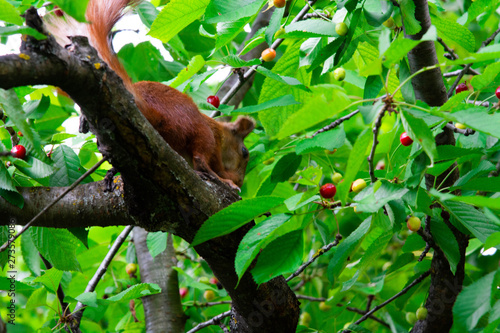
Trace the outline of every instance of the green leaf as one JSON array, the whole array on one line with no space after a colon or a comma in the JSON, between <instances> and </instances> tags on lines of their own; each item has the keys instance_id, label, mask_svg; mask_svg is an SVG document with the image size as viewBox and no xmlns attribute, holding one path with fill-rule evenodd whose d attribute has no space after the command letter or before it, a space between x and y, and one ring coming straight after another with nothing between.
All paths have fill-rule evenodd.
<instances>
[{"instance_id":1,"label":"green leaf","mask_svg":"<svg viewBox=\"0 0 500 333\"><path fill-rule=\"evenodd\" d=\"M344 177L344 181L337 186L338 199L342 201L344 205L350 192L349 191L350 187L362 165L366 162L366 158L368 154L367 150L369 146L372 141L372 132L369 130L365 130L359 135L349 156Z\"/></svg>"},{"instance_id":2,"label":"green leaf","mask_svg":"<svg viewBox=\"0 0 500 333\"><path fill-rule=\"evenodd\" d=\"M217 28L216 49L217 50L234 40L236 37L243 29L248 23L252 18L243 18L238 20L227 22L217 24Z\"/></svg>"},{"instance_id":3,"label":"green leaf","mask_svg":"<svg viewBox=\"0 0 500 333\"><path fill-rule=\"evenodd\" d=\"M52 269L46 270L44 274L38 277L37 277L32 281L35 283L41 283L49 290L53 293L56 293L63 275L63 271L59 270L55 268L50 268Z\"/></svg>"},{"instance_id":4,"label":"green leaf","mask_svg":"<svg viewBox=\"0 0 500 333\"><path fill-rule=\"evenodd\" d=\"M345 39L345 37L339 37L334 40L318 51L310 55L314 56L309 67L307 68L307 72L311 72L316 68L334 55L340 47ZM321 44L317 45L321 47Z\"/></svg>"},{"instance_id":5,"label":"green leaf","mask_svg":"<svg viewBox=\"0 0 500 333\"><path fill-rule=\"evenodd\" d=\"M335 26L332 22L321 19L311 19L295 22L290 24L285 27L285 34L279 38L300 38L323 37L340 37L335 31Z\"/></svg>"},{"instance_id":6,"label":"green leaf","mask_svg":"<svg viewBox=\"0 0 500 333\"><path fill-rule=\"evenodd\" d=\"M462 185L454 186L449 190L453 191L459 188L463 190L483 191L486 192L500 192L500 177L484 177L482 178L478 178L472 179L462 184Z\"/></svg>"},{"instance_id":7,"label":"green leaf","mask_svg":"<svg viewBox=\"0 0 500 333\"><path fill-rule=\"evenodd\" d=\"M484 244L484 250L500 245L500 232L495 232L497 233L494 233L489 236Z\"/></svg>"},{"instance_id":8,"label":"green leaf","mask_svg":"<svg viewBox=\"0 0 500 333\"><path fill-rule=\"evenodd\" d=\"M415 17L415 3L411 0L401 0L399 2L401 13L403 20L403 24L405 28L405 33L409 35L414 35L420 32L421 28L420 23Z\"/></svg>"},{"instance_id":9,"label":"green leaf","mask_svg":"<svg viewBox=\"0 0 500 333\"><path fill-rule=\"evenodd\" d=\"M97 308L98 306L97 299L97 295L95 291L93 292L85 292L81 294L74 298L83 304L88 306Z\"/></svg>"},{"instance_id":10,"label":"green leaf","mask_svg":"<svg viewBox=\"0 0 500 333\"><path fill-rule=\"evenodd\" d=\"M472 149L463 148L455 146L447 145L441 145L437 147L438 156L437 160L440 161L450 160L454 160L463 156L472 155L483 155L483 149L476 148Z\"/></svg>"},{"instance_id":11,"label":"green leaf","mask_svg":"<svg viewBox=\"0 0 500 333\"><path fill-rule=\"evenodd\" d=\"M470 22L477 18L478 16L491 11L492 7L496 9L497 1L485 0L476 0L472 1L466 12L462 17L458 19L459 23L465 25L463 26L468 26ZM462 20L463 17L467 21Z\"/></svg>"},{"instance_id":12,"label":"green leaf","mask_svg":"<svg viewBox=\"0 0 500 333\"><path fill-rule=\"evenodd\" d=\"M269 24L265 29L265 39L268 44L268 45L272 45L273 41L275 38L274 36L277 31L281 28L281 22L286 9L286 6L282 8L275 8L270 20L269 19ZM282 39L282 36L278 37Z\"/></svg>"},{"instance_id":13,"label":"green leaf","mask_svg":"<svg viewBox=\"0 0 500 333\"><path fill-rule=\"evenodd\" d=\"M149 232L147 235L147 246L150 253L153 258L154 258L159 254L166 250L167 244L167 235L169 235L165 232L157 231L159 232Z\"/></svg>"},{"instance_id":14,"label":"green leaf","mask_svg":"<svg viewBox=\"0 0 500 333\"><path fill-rule=\"evenodd\" d=\"M5 225L6 226L0 226L0 244L5 244L9 239L9 226ZM4 268L8 261L8 251L4 251L0 253L0 267ZM15 266L11 264L8 268L11 269L15 268ZM13 226L10 230L14 231L15 226ZM22 246L21 249L22 251Z\"/></svg>"},{"instance_id":15,"label":"green leaf","mask_svg":"<svg viewBox=\"0 0 500 333\"><path fill-rule=\"evenodd\" d=\"M470 332L475 328L481 317L489 311L491 307L490 304L490 300L492 296L492 286L496 272L492 272L467 286L459 293L453 308L453 317L454 327Z\"/></svg>"},{"instance_id":16,"label":"green leaf","mask_svg":"<svg viewBox=\"0 0 500 333\"><path fill-rule=\"evenodd\" d=\"M416 99L414 90L410 80L408 80L401 88L401 92L405 102L412 104L415 104ZM400 62L399 73L399 82L403 82L410 77L411 73L408 65L406 59L402 59Z\"/></svg>"},{"instance_id":17,"label":"green leaf","mask_svg":"<svg viewBox=\"0 0 500 333\"><path fill-rule=\"evenodd\" d=\"M354 199L358 204L356 209L365 213L372 212L376 212L380 209L386 204L390 201L398 199L404 196L409 190L403 186L383 180L381 184L375 191L375 185L370 185L370 187L357 195Z\"/></svg>"},{"instance_id":18,"label":"green leaf","mask_svg":"<svg viewBox=\"0 0 500 333\"><path fill-rule=\"evenodd\" d=\"M213 238L228 234L244 225L252 220L256 217L283 203L285 199L275 196L265 196L239 201L234 203L213 215L204 223L198 231L191 245L195 246Z\"/></svg>"},{"instance_id":19,"label":"green leaf","mask_svg":"<svg viewBox=\"0 0 500 333\"><path fill-rule=\"evenodd\" d=\"M149 34L153 37L155 37L166 43L175 36L182 30L197 19L201 17L205 11L210 1L208 0L171 0L158 15L151 27Z\"/></svg>"},{"instance_id":20,"label":"green leaf","mask_svg":"<svg viewBox=\"0 0 500 333\"><path fill-rule=\"evenodd\" d=\"M37 39L38 40L45 40L47 37L36 30L32 28L21 26L23 27L15 26L10 26L8 27L0 27L0 37L5 37L18 34L29 35ZM0 1L4 1L5 0L0 0ZM0 5L1 7L1 2ZM1 8L0 11L1 13Z\"/></svg>"},{"instance_id":21,"label":"green leaf","mask_svg":"<svg viewBox=\"0 0 500 333\"><path fill-rule=\"evenodd\" d=\"M220 60L224 63L234 68L249 67L255 65L260 65L261 63L260 59L255 58L248 61L242 59L236 55L231 55L224 57Z\"/></svg>"},{"instance_id":22,"label":"green leaf","mask_svg":"<svg viewBox=\"0 0 500 333\"><path fill-rule=\"evenodd\" d=\"M0 163L0 189L6 190L9 191L18 192L14 184L11 176L6 167L4 163Z\"/></svg>"},{"instance_id":23,"label":"green leaf","mask_svg":"<svg viewBox=\"0 0 500 333\"><path fill-rule=\"evenodd\" d=\"M39 227L32 227L27 230L32 238L33 242L40 253L57 269L63 271L81 271L80 265L77 260L76 255L76 251L78 240L66 229L45 228Z\"/></svg>"},{"instance_id":24,"label":"green leaf","mask_svg":"<svg viewBox=\"0 0 500 333\"><path fill-rule=\"evenodd\" d=\"M324 93L320 91L321 87L315 87L315 92L318 92L300 109L292 115L290 115L283 125L277 136L279 140L282 139L293 134L298 133L318 124L323 121L330 118L346 109L350 102L349 98L345 93L343 89L336 87L327 86ZM314 117L310 116L314 113Z\"/></svg>"},{"instance_id":25,"label":"green leaf","mask_svg":"<svg viewBox=\"0 0 500 333\"><path fill-rule=\"evenodd\" d=\"M366 19L367 23L375 27L379 26L387 20L391 15L393 11L393 6L391 2L382 2L378 3L375 1L371 2L365 2L365 5L363 7L363 12Z\"/></svg>"},{"instance_id":26,"label":"green leaf","mask_svg":"<svg viewBox=\"0 0 500 333\"><path fill-rule=\"evenodd\" d=\"M444 222L443 220L439 219L432 218L430 224L432 234L438 246L442 249L446 256L449 262L452 273L455 274L457 269L457 266L459 262L461 257L458 243L453 233L449 228Z\"/></svg>"},{"instance_id":27,"label":"green leaf","mask_svg":"<svg viewBox=\"0 0 500 333\"><path fill-rule=\"evenodd\" d=\"M500 226L493 223L481 212L468 204L447 200L440 203L447 209L456 221L460 223L464 226L476 237L482 242L486 242L487 238L492 234L500 231ZM431 194L435 194L431 192Z\"/></svg>"},{"instance_id":28,"label":"green leaf","mask_svg":"<svg viewBox=\"0 0 500 333\"><path fill-rule=\"evenodd\" d=\"M264 67L260 66L256 68L257 72L280 83L289 85L302 90L310 92L309 88L303 85L300 81L293 77L290 77L277 74L271 71Z\"/></svg>"},{"instance_id":29,"label":"green leaf","mask_svg":"<svg viewBox=\"0 0 500 333\"><path fill-rule=\"evenodd\" d=\"M461 104L467 98L470 93L469 91L464 91L454 95L444 104L440 107L439 106L439 111L448 111L453 109Z\"/></svg>"},{"instance_id":30,"label":"green leaf","mask_svg":"<svg viewBox=\"0 0 500 333\"><path fill-rule=\"evenodd\" d=\"M190 61L185 70L180 71L174 81L169 84L170 87L175 88L179 86L188 80L194 75L200 71L205 65L206 63L204 59L201 55L195 55Z\"/></svg>"},{"instance_id":31,"label":"green leaf","mask_svg":"<svg viewBox=\"0 0 500 333\"><path fill-rule=\"evenodd\" d=\"M252 270L252 275L255 281L259 285L268 281L275 277L288 273L294 272L302 263L303 249L304 243L302 230L297 230L286 234L274 240L261 252L256 265Z\"/></svg>"},{"instance_id":32,"label":"green leaf","mask_svg":"<svg viewBox=\"0 0 500 333\"><path fill-rule=\"evenodd\" d=\"M403 125L405 129L408 134L413 140L421 145L426 153L429 157L431 161L431 167L438 155L435 140L433 136L431 131L427 125L422 119L414 117L413 115L405 110L402 110L401 116L402 114Z\"/></svg>"},{"instance_id":33,"label":"green leaf","mask_svg":"<svg viewBox=\"0 0 500 333\"><path fill-rule=\"evenodd\" d=\"M26 264L33 275L38 276L41 274L40 263L40 258L39 253L34 244L31 235L28 233L24 233L21 237L21 251L23 259Z\"/></svg>"},{"instance_id":34,"label":"green leaf","mask_svg":"<svg viewBox=\"0 0 500 333\"><path fill-rule=\"evenodd\" d=\"M26 309L29 310L34 310L40 307L47 306L47 289L45 288L37 288L39 289L35 289L28 299L26 303Z\"/></svg>"},{"instance_id":35,"label":"green leaf","mask_svg":"<svg viewBox=\"0 0 500 333\"><path fill-rule=\"evenodd\" d=\"M54 150L53 155L53 159L55 163L55 172L51 175L50 180L50 185L58 187L68 186L72 184L86 172L81 165L78 157L74 151L69 147L65 145L60 145ZM92 178L88 177L81 183L87 183L92 182Z\"/></svg>"},{"instance_id":36,"label":"green leaf","mask_svg":"<svg viewBox=\"0 0 500 333\"><path fill-rule=\"evenodd\" d=\"M477 167L471 170L457 180L454 184L454 186L460 186L466 183L471 179L485 175L491 172L496 170L496 167L490 162L486 160L482 160Z\"/></svg>"},{"instance_id":37,"label":"green leaf","mask_svg":"<svg viewBox=\"0 0 500 333\"><path fill-rule=\"evenodd\" d=\"M331 130L321 133L310 139L308 138L302 140L297 143L296 148L296 153L300 155L301 154L306 154L311 153L316 151L325 150L333 151L334 149L342 147L344 144L346 139L346 135L343 126L339 126Z\"/></svg>"},{"instance_id":38,"label":"green leaf","mask_svg":"<svg viewBox=\"0 0 500 333\"><path fill-rule=\"evenodd\" d=\"M386 274L389 274L405 266L410 263L415 259L415 255L412 253L404 253L398 256L398 257L391 266L390 265L387 271Z\"/></svg>"},{"instance_id":39,"label":"green leaf","mask_svg":"<svg viewBox=\"0 0 500 333\"><path fill-rule=\"evenodd\" d=\"M475 40L474 36L470 30L459 24L449 19L445 19L434 15L431 15L432 24L436 27L438 31L442 38L446 41L450 41L457 44L461 46L470 52L474 52L475 48Z\"/></svg>"},{"instance_id":40,"label":"green leaf","mask_svg":"<svg viewBox=\"0 0 500 333\"><path fill-rule=\"evenodd\" d=\"M140 298L146 296L157 294L161 292L161 288L157 284L151 283L141 283L133 286L123 291L118 294L113 296L105 300L108 302L126 302L132 299Z\"/></svg>"},{"instance_id":41,"label":"green leaf","mask_svg":"<svg viewBox=\"0 0 500 333\"><path fill-rule=\"evenodd\" d=\"M330 261L328 267L328 278L332 284L338 278L345 267L347 263L346 261L348 257L352 255L363 239L367 233L370 227L371 223L371 217L369 217L360 224L360 226L338 245L337 249L334 255Z\"/></svg>"},{"instance_id":42,"label":"green leaf","mask_svg":"<svg viewBox=\"0 0 500 333\"><path fill-rule=\"evenodd\" d=\"M10 23L18 25L22 25L23 24L23 20L20 15L19 11L11 4L5 0L0 0L0 20Z\"/></svg>"},{"instance_id":43,"label":"green leaf","mask_svg":"<svg viewBox=\"0 0 500 333\"><path fill-rule=\"evenodd\" d=\"M484 107L468 107L464 105L464 109L451 113L441 112L431 109L431 114L442 117L448 121L457 122L461 123L472 129L492 136L500 139L500 131L498 131L498 125L500 122L500 113L489 114Z\"/></svg>"},{"instance_id":44,"label":"green leaf","mask_svg":"<svg viewBox=\"0 0 500 333\"><path fill-rule=\"evenodd\" d=\"M300 165L303 157L294 153L290 153L281 158L275 165L272 171L271 176L271 182L281 182L288 181L288 179L294 175Z\"/></svg>"},{"instance_id":45,"label":"green leaf","mask_svg":"<svg viewBox=\"0 0 500 333\"><path fill-rule=\"evenodd\" d=\"M270 217L255 226L244 236L239 245L235 261L235 269L239 279L241 278L252 262L259 253L261 249L265 248L269 243L277 237L289 231L285 228L281 229L280 227L284 225L293 216L285 214L279 214ZM284 233L282 229L286 230Z\"/></svg>"},{"instance_id":46,"label":"green leaf","mask_svg":"<svg viewBox=\"0 0 500 333\"><path fill-rule=\"evenodd\" d=\"M60 7L66 14L68 14L80 22L86 22L85 15L85 13L87 6L89 0L74 1L72 0L53 0L53 4L54 3Z\"/></svg>"},{"instance_id":47,"label":"green leaf","mask_svg":"<svg viewBox=\"0 0 500 333\"><path fill-rule=\"evenodd\" d=\"M211 1L207 8L206 13L205 22L210 24L222 22L228 22L235 21L239 19L252 16L257 13L262 6L264 1L262 0L244 1L222 0L217 0L215 1Z\"/></svg>"},{"instance_id":48,"label":"green leaf","mask_svg":"<svg viewBox=\"0 0 500 333\"><path fill-rule=\"evenodd\" d=\"M274 108L292 105L296 105L301 104L295 100L293 95L285 95L265 102L254 105L243 107L232 111L231 114L250 114L269 109Z\"/></svg>"},{"instance_id":49,"label":"green leaf","mask_svg":"<svg viewBox=\"0 0 500 333\"><path fill-rule=\"evenodd\" d=\"M500 63L492 63L485 67L484 71L481 75L477 75L473 77L470 81L471 84L474 88L474 90L481 90L487 88L490 84L495 85L495 80L500 72ZM491 87L494 89L495 87Z\"/></svg>"}]
</instances>

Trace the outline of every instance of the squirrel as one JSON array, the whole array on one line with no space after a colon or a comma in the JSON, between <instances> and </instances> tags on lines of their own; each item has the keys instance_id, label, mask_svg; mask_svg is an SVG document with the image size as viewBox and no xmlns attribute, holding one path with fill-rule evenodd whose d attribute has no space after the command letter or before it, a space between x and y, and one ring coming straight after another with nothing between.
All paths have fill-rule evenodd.
<instances>
[{"instance_id":1,"label":"squirrel","mask_svg":"<svg viewBox=\"0 0 500 333\"><path fill-rule=\"evenodd\" d=\"M126 7L137 5L142 0L90 0L87 7L86 18L89 23L77 28L78 32L87 36L91 45L97 50L100 57L123 81L125 86L134 96L137 106L144 116L174 150L187 160L197 173L207 173L221 180L234 189L239 189L242 185L249 157L249 152L242 141L254 129L255 123L250 117L240 117L234 122L219 122L200 112L197 106L189 96L173 88L158 82L144 81L133 83L114 51L111 44L110 34L113 27L124 14ZM47 21L48 28L60 43L63 38L68 35L67 31L68 25L75 25L72 19L68 17L64 20L58 15L52 15Z\"/></svg>"}]
</instances>

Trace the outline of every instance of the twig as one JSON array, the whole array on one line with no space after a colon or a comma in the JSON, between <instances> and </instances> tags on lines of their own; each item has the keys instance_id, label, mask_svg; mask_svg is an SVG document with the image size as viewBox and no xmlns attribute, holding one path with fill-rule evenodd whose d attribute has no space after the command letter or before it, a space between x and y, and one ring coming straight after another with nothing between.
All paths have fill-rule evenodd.
<instances>
[{"instance_id":1,"label":"twig","mask_svg":"<svg viewBox=\"0 0 500 333\"><path fill-rule=\"evenodd\" d=\"M462 71L464 69L460 69L458 70L442 74L446 78L453 77L459 75ZM472 69L469 69L466 74L478 75L480 74L476 71Z\"/></svg>"},{"instance_id":2,"label":"twig","mask_svg":"<svg viewBox=\"0 0 500 333\"><path fill-rule=\"evenodd\" d=\"M319 297L319 298L303 295L296 295L297 299L302 299L314 302L323 302L327 300L327 299L323 297ZM346 306L345 309L349 311L363 315L367 312L360 309L354 307ZM384 321L370 314L369 318L387 327L391 326ZM335 305L338 307L344 307L344 305L339 303ZM369 298L369 303L371 303L370 300Z\"/></svg>"},{"instance_id":3,"label":"twig","mask_svg":"<svg viewBox=\"0 0 500 333\"><path fill-rule=\"evenodd\" d=\"M218 325L218 324L222 319L231 315L231 310L227 311L218 315L207 321L199 324L192 329L185 333L193 333L198 331L206 327L213 325Z\"/></svg>"},{"instance_id":4,"label":"twig","mask_svg":"<svg viewBox=\"0 0 500 333\"><path fill-rule=\"evenodd\" d=\"M448 97L451 97L458 83L464 75L465 73L469 71L472 65L472 63L470 63L465 66L463 70L459 73L456 79L450 88L448 92ZM493 41L496 36L500 33L500 28L499 28L488 38L484 41L483 42L481 46L478 50L478 51Z\"/></svg>"},{"instance_id":5,"label":"twig","mask_svg":"<svg viewBox=\"0 0 500 333\"><path fill-rule=\"evenodd\" d=\"M438 36L437 40L444 48L450 55L451 60L455 60L459 58L457 54L455 53L453 49L449 48L447 44L439 37ZM481 74L473 69L469 69L468 73L466 74L479 75ZM458 71L459 72L462 70Z\"/></svg>"},{"instance_id":6,"label":"twig","mask_svg":"<svg viewBox=\"0 0 500 333\"><path fill-rule=\"evenodd\" d=\"M192 306L195 307L207 307L219 305L228 304L232 304L232 301L219 301L217 302L212 302L198 303L194 302Z\"/></svg>"},{"instance_id":7,"label":"twig","mask_svg":"<svg viewBox=\"0 0 500 333\"><path fill-rule=\"evenodd\" d=\"M369 163L369 170L370 178L372 183L375 183L377 179L375 176L374 172L374 168L373 161L377 144L378 144L378 139L377 141L379 131L381 126L382 119L387 109L387 104L385 104L379 112L375 122L372 130L373 132L373 143L370 154L369 155L367 159Z\"/></svg>"},{"instance_id":8,"label":"twig","mask_svg":"<svg viewBox=\"0 0 500 333\"><path fill-rule=\"evenodd\" d=\"M297 270L286 279L286 282L288 282L292 279L297 276L301 273L313 262L322 255L338 244L342 238L341 234L337 234L334 241L331 243L324 246L320 249L319 249L315 255L305 263L300 266Z\"/></svg>"},{"instance_id":9,"label":"twig","mask_svg":"<svg viewBox=\"0 0 500 333\"><path fill-rule=\"evenodd\" d=\"M356 110L351 113L347 115L336 120L327 126L315 132L312 136L313 137L323 132L333 129L338 126L343 122L351 118L358 113L359 113L359 110Z\"/></svg>"},{"instance_id":10,"label":"twig","mask_svg":"<svg viewBox=\"0 0 500 333\"><path fill-rule=\"evenodd\" d=\"M454 125L450 123L446 123L445 127L446 127L452 130L453 132L462 134L465 136L467 136L475 134L475 131L471 129L468 128L464 129L460 129L455 126Z\"/></svg>"},{"instance_id":11,"label":"twig","mask_svg":"<svg viewBox=\"0 0 500 333\"><path fill-rule=\"evenodd\" d=\"M420 262L424 259L426 255L429 251L431 247L431 245L430 243L426 241L426 246L424 250L421 254L418 260ZM427 215L426 217L425 224L425 232L431 235L430 226L431 216Z\"/></svg>"},{"instance_id":12,"label":"twig","mask_svg":"<svg viewBox=\"0 0 500 333\"><path fill-rule=\"evenodd\" d=\"M97 285L100 280L105 273L112 260L134 227L135 226L126 226L117 238L104 258L96 272L89 282L84 292L93 292ZM71 323L72 328L79 327L81 319L83 314L84 308L84 303L78 302L74 309L73 314L74 321L75 322Z\"/></svg>"},{"instance_id":13,"label":"twig","mask_svg":"<svg viewBox=\"0 0 500 333\"><path fill-rule=\"evenodd\" d=\"M247 70L243 76L243 78L238 81L226 94L220 101L221 104L227 104L229 101L251 76L255 73L256 69L259 65L254 65ZM310 8L317 0L312 0L307 3L292 21L292 23L296 22L302 19L307 12L308 12ZM278 39L269 47L272 49L277 49L285 39ZM212 118L219 115L219 111L214 111L211 115Z\"/></svg>"},{"instance_id":14,"label":"twig","mask_svg":"<svg viewBox=\"0 0 500 333\"><path fill-rule=\"evenodd\" d=\"M218 323L218 324L221 329L222 329L224 333L230 333L227 327L221 322Z\"/></svg>"},{"instance_id":15,"label":"twig","mask_svg":"<svg viewBox=\"0 0 500 333\"><path fill-rule=\"evenodd\" d=\"M0 252L3 252L7 248L39 218L45 213L54 205L72 190L81 182L88 176L100 167L107 159L103 158L98 162L90 169L79 178L77 180L52 202L48 205L41 211L30 221L11 239L9 240L0 247Z\"/></svg>"},{"instance_id":16,"label":"twig","mask_svg":"<svg viewBox=\"0 0 500 333\"><path fill-rule=\"evenodd\" d=\"M417 278L411 283L406 287L396 294L384 302L379 305L376 306L370 311L365 314L353 324L358 325L367 319L371 315L391 302L396 299L408 292L412 287L423 281L426 277L430 275L430 270L428 270ZM349 332L349 330L344 330L343 333L345 333Z\"/></svg>"},{"instance_id":17,"label":"twig","mask_svg":"<svg viewBox=\"0 0 500 333\"><path fill-rule=\"evenodd\" d=\"M370 311L371 305L374 299L375 299L375 295L370 294L367 298L368 298L368 301L366 307L365 313L369 311Z\"/></svg>"}]
</instances>

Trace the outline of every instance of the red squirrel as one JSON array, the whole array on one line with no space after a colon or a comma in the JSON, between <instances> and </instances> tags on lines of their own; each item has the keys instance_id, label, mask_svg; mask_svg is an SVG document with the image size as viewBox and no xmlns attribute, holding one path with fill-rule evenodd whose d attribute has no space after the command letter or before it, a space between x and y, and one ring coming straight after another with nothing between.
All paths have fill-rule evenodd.
<instances>
[{"instance_id":1,"label":"red squirrel","mask_svg":"<svg viewBox=\"0 0 500 333\"><path fill-rule=\"evenodd\" d=\"M114 52L111 45L110 32L118 20L122 17L127 6L139 4L140 0L90 0L86 12L86 18L89 23L86 27L86 33L90 43L98 52L100 56L122 79L126 87L134 96L138 107L145 117L173 149L187 160L191 164L195 171L208 173L218 178L232 187L239 189L242 185L249 157L249 153L243 142L244 138L254 129L255 123L250 117L239 117L235 122L229 123L219 122L200 112L197 106L189 96L173 88L158 82L144 81L133 83ZM52 17L48 25L50 30L58 37L63 33L67 34L63 27L69 23Z\"/></svg>"}]
</instances>

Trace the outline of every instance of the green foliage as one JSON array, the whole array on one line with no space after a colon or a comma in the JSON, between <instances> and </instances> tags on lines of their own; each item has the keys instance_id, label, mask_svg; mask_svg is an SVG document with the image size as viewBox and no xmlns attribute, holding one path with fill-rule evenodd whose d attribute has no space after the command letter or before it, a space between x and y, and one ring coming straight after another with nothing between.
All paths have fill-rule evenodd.
<instances>
[{"instance_id":1,"label":"green foliage","mask_svg":"<svg viewBox=\"0 0 500 333\"><path fill-rule=\"evenodd\" d=\"M323 312L314 301L301 300L301 310L312 315L309 327L299 326L298 332L335 332L347 325L355 332L405 332L412 327L405 321L405 313L413 313L427 301L430 282L428 278L374 315L390 325L391 330L372 320L353 325L360 315L348 311L347 305L365 310L367 295L374 295L377 305L397 293L430 268L434 250L418 261L427 244L419 234L407 231L406 217L417 216L447 259L453 275L464 267L466 279L453 308L453 332L472 331L495 332L500 322L500 304L497 293L499 252L489 254L500 247L500 180L497 173L500 150L500 116L494 91L500 84L498 36L488 47L479 47L498 27L498 1L481 0L458 2L435 1L428 3L433 25L420 40L409 40L402 32L413 35L421 31L414 2L366 0L317 1L313 7L318 17L291 22L306 4L304 0L292 1L289 9L275 9L270 22L248 37L247 23L252 26L259 12L268 7L266 0L175 0L143 2L133 9L150 30L149 35L163 42L154 45L148 41L123 46L117 53L133 81L147 80L164 82L190 95L203 111L214 111L205 98L218 92L224 81L222 67L246 71L248 67L256 67L252 86L239 106L221 105L224 116L249 115L257 120L257 129L245 140L251 154L240 200L210 217L199 230L191 245L174 236L177 252L179 285L190 290L182 300L188 318L186 329L231 308L228 304L200 308L203 290L214 290L217 300L230 301L228 293L198 279L214 277L210 269L192 247L214 238L226 235L252 221L256 222L242 240L235 255L234 267L239 280L248 273L259 285L281 275L288 276L309 258L317 259L289 284L298 294L325 299L332 309ZM161 292L156 284L143 284L125 273L126 262L137 262L134 245L127 243L113 260L93 293L82 293L122 228L58 229L31 227L16 243L16 268L23 273L17 282L19 326L27 332L52 330L59 319L56 291L60 285L73 308L77 301L87 305L81 331L144 331L145 315L140 297ZM79 108L53 86L32 86L0 91L0 152L9 151L15 139L28 150L25 160L0 156L0 197L21 209L25 203L19 187L69 186L102 158L94 135L78 133L74 125ZM435 44L441 73L462 70L462 65L471 64L480 75L465 75L464 80L472 89L452 96L443 106L430 106L421 101L407 54L424 40ZM31 4L52 11L55 5L82 22L87 1L0 1L0 47L21 33L41 39L46 37L24 26L20 16ZM265 62L245 57L264 41L271 45L279 28L285 28L275 61ZM436 139L447 122L459 123L476 132L467 136L455 132L456 145L436 145ZM153 258L166 249L166 232L149 233L146 244ZM332 201L319 197L319 186L339 180L335 173L342 174ZM106 163L84 182L100 181L111 166ZM349 191L354 180L365 179L369 185L359 193ZM384 106L388 108L382 119L376 143L373 132L378 114ZM438 36L458 55L458 60L446 58ZM459 247L457 230L471 237L466 251ZM405 130L415 142L409 147L401 146L399 136ZM346 70L345 81L336 81L331 73L340 66ZM335 24L344 21L349 28L346 36L337 36ZM384 166L371 171L366 160L375 143L374 165ZM6 273L9 268L8 252L0 253L0 265ZM343 235L340 243L324 254L321 248L333 242L338 234ZM0 243L8 240L9 228L0 228ZM10 281L0 276L0 289L9 291ZM129 307L133 299L139 322L135 323ZM442 78L447 89L455 82L455 76ZM396 25L390 29L381 24L391 17ZM314 135L337 120L337 127ZM489 100L488 108L470 103ZM49 269L40 258L40 254L52 265ZM458 178L447 184L456 171Z\"/></svg>"}]
</instances>

